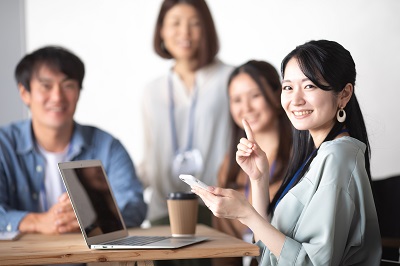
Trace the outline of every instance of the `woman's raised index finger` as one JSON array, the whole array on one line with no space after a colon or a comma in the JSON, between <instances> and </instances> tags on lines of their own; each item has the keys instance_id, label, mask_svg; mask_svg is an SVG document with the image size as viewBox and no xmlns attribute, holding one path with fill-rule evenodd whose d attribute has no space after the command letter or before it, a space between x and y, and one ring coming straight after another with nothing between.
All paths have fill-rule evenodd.
<instances>
[{"instance_id":1,"label":"woman's raised index finger","mask_svg":"<svg viewBox=\"0 0 400 266\"><path fill-rule=\"evenodd\" d=\"M253 141L254 141L254 138L252 130L248 122L244 119L242 119L242 123L244 127L245 132L248 140Z\"/></svg>"}]
</instances>

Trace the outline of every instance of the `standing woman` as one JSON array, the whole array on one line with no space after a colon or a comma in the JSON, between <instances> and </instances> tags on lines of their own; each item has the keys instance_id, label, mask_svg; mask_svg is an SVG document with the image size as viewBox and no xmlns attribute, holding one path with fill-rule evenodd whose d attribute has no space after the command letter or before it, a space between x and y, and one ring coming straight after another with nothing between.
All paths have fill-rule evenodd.
<instances>
[{"instance_id":1,"label":"standing woman","mask_svg":"<svg viewBox=\"0 0 400 266\"><path fill-rule=\"evenodd\" d=\"M211 14L204 0L165 0L162 4L156 23L154 39L154 47L157 54L163 58L173 60L173 66L167 71L165 75L151 82L144 91L143 108L143 114L145 145L144 161L141 167L141 178L152 190L148 213L148 218L152 225L161 224L168 224L168 214L166 200L167 195L171 192L182 191L188 191L189 187L177 177L181 173L192 174L206 183L215 185L217 181L217 172L227 148L229 139L229 117L228 98L225 90L228 77L233 69L216 58L219 48L217 34ZM199 222L211 225L211 212L201 204L199 211Z\"/></svg>"},{"instance_id":2,"label":"standing woman","mask_svg":"<svg viewBox=\"0 0 400 266\"><path fill-rule=\"evenodd\" d=\"M192 187L193 191L200 195L205 203L217 217L235 218L250 228L261 250L260 265L379 265L381 256L381 241L375 207L370 184L370 150L365 123L354 90L356 75L355 64L351 55L343 46L334 41L320 40L311 41L299 46L286 56L282 63L282 88L281 103L295 129L292 155L287 174L281 186L271 203L268 196L269 172L268 158L258 144L248 123L243 121L247 137L240 140L236 155L237 161L241 167L250 177L252 192L252 206L238 191L213 187L209 187L209 191ZM270 215L264 214L267 208Z\"/></svg>"},{"instance_id":3,"label":"standing woman","mask_svg":"<svg viewBox=\"0 0 400 266\"><path fill-rule=\"evenodd\" d=\"M231 143L229 150L221 167L218 177L218 186L225 188L232 188L242 193L251 203L251 187L249 178L236 162L236 157L237 143L241 138L246 137L242 122L242 119L246 119L253 130L255 139L263 151L265 151L269 160L270 177L269 184L269 192L271 200L281 185L288 163L291 149L292 137L292 128L289 120L280 104L281 84L279 75L274 66L264 61L251 60L242 65L237 67L230 76L228 83L228 89L232 134ZM248 227L236 220L214 217L213 226L218 230L234 236L241 239L250 240L252 236L251 232ZM214 265L222 265L229 266L238 265L243 265L241 257L213 259Z\"/></svg>"}]
</instances>

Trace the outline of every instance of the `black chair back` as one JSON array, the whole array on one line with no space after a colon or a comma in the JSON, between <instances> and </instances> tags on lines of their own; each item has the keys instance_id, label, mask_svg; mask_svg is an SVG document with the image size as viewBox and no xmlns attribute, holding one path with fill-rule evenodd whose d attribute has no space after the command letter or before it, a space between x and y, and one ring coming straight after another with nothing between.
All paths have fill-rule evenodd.
<instances>
[{"instance_id":1,"label":"black chair back","mask_svg":"<svg viewBox=\"0 0 400 266\"><path fill-rule=\"evenodd\" d=\"M383 259L382 258L380 266L397 266L395 265L399 266L400 264L400 262L387 260Z\"/></svg>"},{"instance_id":2,"label":"black chair back","mask_svg":"<svg viewBox=\"0 0 400 266\"><path fill-rule=\"evenodd\" d=\"M385 260L399 261L400 233L400 175L378 180L372 180L372 187L379 223L382 240L382 249L383 247L382 259Z\"/></svg>"}]
</instances>

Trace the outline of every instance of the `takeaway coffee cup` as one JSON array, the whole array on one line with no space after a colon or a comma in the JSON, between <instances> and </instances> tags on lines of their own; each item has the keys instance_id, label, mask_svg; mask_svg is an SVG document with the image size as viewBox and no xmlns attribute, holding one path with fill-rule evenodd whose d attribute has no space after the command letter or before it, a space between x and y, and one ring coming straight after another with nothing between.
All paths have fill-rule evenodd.
<instances>
[{"instance_id":1,"label":"takeaway coffee cup","mask_svg":"<svg viewBox=\"0 0 400 266\"><path fill-rule=\"evenodd\" d=\"M195 235L197 221L198 211L198 197L195 193L181 192L173 192L168 195L167 201L168 209L171 231L172 237L180 237L191 236Z\"/></svg>"}]
</instances>

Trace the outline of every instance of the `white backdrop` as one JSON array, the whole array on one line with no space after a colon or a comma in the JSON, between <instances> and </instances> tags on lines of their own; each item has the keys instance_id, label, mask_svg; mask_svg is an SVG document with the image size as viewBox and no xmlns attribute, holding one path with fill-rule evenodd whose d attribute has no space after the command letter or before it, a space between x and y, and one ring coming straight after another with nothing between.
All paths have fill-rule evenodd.
<instances>
[{"instance_id":1,"label":"white backdrop","mask_svg":"<svg viewBox=\"0 0 400 266\"><path fill-rule=\"evenodd\" d=\"M400 142L397 136L400 129L400 120L397 115L397 107L400 96L398 87L400 83L399 67L400 57L400 0L340 0L332 1L310 0L282 0L276 1L254 0L207 0L219 34L221 47L219 57L225 62L236 65L251 59L259 59L269 61L279 69L282 58L296 46L312 39L325 39L336 40L350 50L357 64L358 78L355 90L364 113L371 140L372 152L372 173L374 178L381 178L400 173L400 164L398 153L400 149ZM85 63L87 72L76 115L76 120L81 123L95 125L108 131L120 139L137 164L142 158L143 151L140 106L141 95L146 83L165 73L170 63L157 57L152 48L152 40L155 21L161 1L157 0L136 1L128 0L26 0L26 39L28 52L48 44L62 45L70 49L82 58Z\"/></svg>"}]
</instances>

